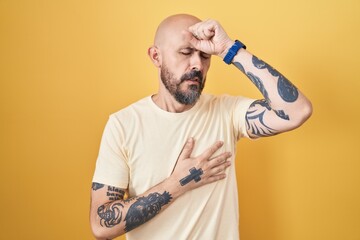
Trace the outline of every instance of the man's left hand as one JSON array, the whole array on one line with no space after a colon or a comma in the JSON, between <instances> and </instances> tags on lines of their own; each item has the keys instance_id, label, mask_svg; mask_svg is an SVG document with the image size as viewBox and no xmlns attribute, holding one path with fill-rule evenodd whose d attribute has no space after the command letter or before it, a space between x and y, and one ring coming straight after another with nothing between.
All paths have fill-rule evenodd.
<instances>
[{"instance_id":1,"label":"man's left hand","mask_svg":"<svg viewBox=\"0 0 360 240\"><path fill-rule=\"evenodd\" d=\"M189 42L198 50L208 54L215 55L220 56L218 57L224 58L229 48L233 45L234 41L230 39L225 31L219 23L215 20L210 19L196 24L189 27L188 32L185 33L187 38L189 38Z\"/></svg>"}]
</instances>

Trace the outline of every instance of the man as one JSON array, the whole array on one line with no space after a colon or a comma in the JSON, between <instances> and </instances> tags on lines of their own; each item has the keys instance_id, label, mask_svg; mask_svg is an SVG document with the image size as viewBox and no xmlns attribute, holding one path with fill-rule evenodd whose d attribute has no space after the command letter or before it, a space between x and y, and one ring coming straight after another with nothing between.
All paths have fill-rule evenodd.
<instances>
[{"instance_id":1,"label":"man","mask_svg":"<svg viewBox=\"0 0 360 240\"><path fill-rule=\"evenodd\" d=\"M311 103L295 86L276 70L247 51L241 42L231 40L218 22L212 20L202 21L193 16L181 14L168 17L159 26L156 33L153 46L149 48L148 54L154 65L158 68L159 88L157 94L145 98L110 116L103 135L93 181L90 219L93 232L97 239L110 239L127 232L127 239L239 239L238 226L238 199L234 164L236 143L242 137L255 138L274 135L299 127L312 113ZM241 97L201 95L212 55L220 57L227 63L231 63L247 76L261 92L265 99L255 100Z\"/></svg>"}]
</instances>

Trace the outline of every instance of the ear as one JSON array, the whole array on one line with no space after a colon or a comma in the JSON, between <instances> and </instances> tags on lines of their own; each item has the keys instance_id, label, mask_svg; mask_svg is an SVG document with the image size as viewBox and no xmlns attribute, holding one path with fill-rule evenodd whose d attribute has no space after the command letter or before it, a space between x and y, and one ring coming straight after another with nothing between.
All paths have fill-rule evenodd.
<instances>
[{"instance_id":1,"label":"ear","mask_svg":"<svg viewBox=\"0 0 360 240\"><path fill-rule=\"evenodd\" d=\"M148 55L153 63L156 67L161 67L161 55L159 49L155 46L153 46L148 49Z\"/></svg>"}]
</instances>

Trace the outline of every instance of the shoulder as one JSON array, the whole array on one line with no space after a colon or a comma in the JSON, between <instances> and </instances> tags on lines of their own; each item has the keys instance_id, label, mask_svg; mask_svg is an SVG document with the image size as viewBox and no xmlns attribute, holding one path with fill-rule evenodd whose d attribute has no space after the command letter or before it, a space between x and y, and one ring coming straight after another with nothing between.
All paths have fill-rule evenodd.
<instances>
[{"instance_id":1,"label":"shoulder","mask_svg":"<svg viewBox=\"0 0 360 240\"><path fill-rule=\"evenodd\" d=\"M141 113L144 109L149 108L150 96L143 98L115 112L110 115L110 118L121 119L130 117L136 115L137 113Z\"/></svg>"}]
</instances>

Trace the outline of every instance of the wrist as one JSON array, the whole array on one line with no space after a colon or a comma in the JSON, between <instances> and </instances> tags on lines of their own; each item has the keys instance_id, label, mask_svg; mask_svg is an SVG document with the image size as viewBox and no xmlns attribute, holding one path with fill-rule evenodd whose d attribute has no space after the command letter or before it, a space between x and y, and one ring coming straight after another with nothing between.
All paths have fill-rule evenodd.
<instances>
[{"instance_id":1,"label":"wrist","mask_svg":"<svg viewBox=\"0 0 360 240\"><path fill-rule=\"evenodd\" d=\"M180 185L180 184L177 178L172 175L171 174L164 182L164 188L168 190L173 198L174 199L175 199L185 193L186 189Z\"/></svg>"},{"instance_id":2,"label":"wrist","mask_svg":"<svg viewBox=\"0 0 360 240\"><path fill-rule=\"evenodd\" d=\"M220 59L224 59L224 58L228 52L229 50L233 45L235 41L234 41L230 39L224 44L224 48L222 49L225 49L221 52L220 53L218 56L222 58Z\"/></svg>"},{"instance_id":3,"label":"wrist","mask_svg":"<svg viewBox=\"0 0 360 240\"><path fill-rule=\"evenodd\" d=\"M246 47L243 43L238 40L235 40L235 43L229 48L227 53L226 54L223 58L223 61L227 64L231 64L234 58L238 53L241 48L246 49Z\"/></svg>"}]
</instances>

